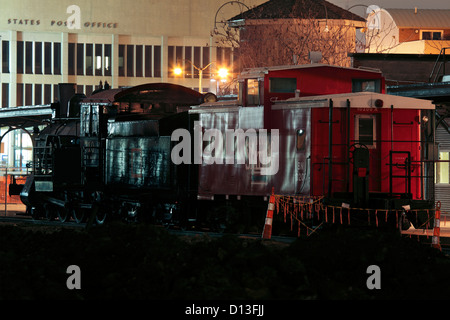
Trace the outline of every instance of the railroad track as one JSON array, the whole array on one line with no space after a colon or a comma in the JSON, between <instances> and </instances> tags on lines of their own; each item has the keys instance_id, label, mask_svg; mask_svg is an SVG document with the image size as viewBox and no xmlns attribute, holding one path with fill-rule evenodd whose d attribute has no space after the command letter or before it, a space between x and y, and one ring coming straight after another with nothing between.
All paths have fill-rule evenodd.
<instances>
[{"instance_id":1,"label":"railroad track","mask_svg":"<svg viewBox=\"0 0 450 320\"><path fill-rule=\"evenodd\" d=\"M59 227L78 228L86 228L87 224L85 223L76 223L75 221L61 222L57 220L52 221L44 219L35 220L29 217L10 217L0 217L0 224L27 225L39 227L39 226L61 228ZM215 232L208 230L186 230L166 228L170 234L181 237L200 237L219 238L225 235L231 235L228 233ZM270 240L263 240L268 242L284 244L292 244L298 237L272 235ZM233 234L241 239L258 240L262 240L261 234ZM441 252L450 257L450 243L441 243ZM425 242L424 245L431 245L431 241L430 243ZM161 228L165 228L163 225Z\"/></svg>"},{"instance_id":2,"label":"railroad track","mask_svg":"<svg viewBox=\"0 0 450 320\"><path fill-rule=\"evenodd\" d=\"M83 228L87 225L84 223L77 223L74 221L64 222L47 220L45 219L40 219L36 220L31 218L25 217L10 217L6 216L8 217L0 217L0 224L25 224L40 226L52 226L59 227L57 226L68 227L78 227Z\"/></svg>"},{"instance_id":3,"label":"railroad track","mask_svg":"<svg viewBox=\"0 0 450 320\"><path fill-rule=\"evenodd\" d=\"M85 223L76 223L75 221L61 222L57 220L52 221L44 219L40 219L36 220L28 217L0 217L0 224L26 225L37 226L48 226L57 228L62 227L86 228L87 224ZM219 238L225 235L230 235L227 233L214 232L207 230L188 230L172 229L168 228L167 231L171 234L176 236L197 237L202 237ZM294 242L297 238L296 237L282 236L272 236L269 241L287 244ZM261 240L261 234L233 234L236 236L243 239L256 240Z\"/></svg>"}]
</instances>

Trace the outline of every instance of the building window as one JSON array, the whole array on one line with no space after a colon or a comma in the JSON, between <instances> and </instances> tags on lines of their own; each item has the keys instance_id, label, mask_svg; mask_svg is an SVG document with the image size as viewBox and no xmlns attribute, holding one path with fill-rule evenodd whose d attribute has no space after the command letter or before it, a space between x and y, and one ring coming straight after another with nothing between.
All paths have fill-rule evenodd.
<instances>
[{"instance_id":1,"label":"building window","mask_svg":"<svg viewBox=\"0 0 450 320\"><path fill-rule=\"evenodd\" d=\"M168 69L169 77L174 77L174 72L173 72L176 66L175 57L174 58L175 47L173 46L168 46Z\"/></svg>"},{"instance_id":2,"label":"building window","mask_svg":"<svg viewBox=\"0 0 450 320\"><path fill-rule=\"evenodd\" d=\"M40 84L35 84L35 99L34 104L37 105L41 105L42 103L42 85Z\"/></svg>"},{"instance_id":3,"label":"building window","mask_svg":"<svg viewBox=\"0 0 450 320\"><path fill-rule=\"evenodd\" d=\"M135 51L136 51L135 67L136 69L136 77L142 77L143 75L143 46L141 45L136 45Z\"/></svg>"},{"instance_id":4,"label":"building window","mask_svg":"<svg viewBox=\"0 0 450 320\"><path fill-rule=\"evenodd\" d=\"M103 58L104 66L104 75L107 76L111 76L111 44L105 44L104 47L104 60Z\"/></svg>"},{"instance_id":5,"label":"building window","mask_svg":"<svg viewBox=\"0 0 450 320\"><path fill-rule=\"evenodd\" d=\"M78 43L76 47L76 65L77 75L83 75L84 73L84 44L80 43Z\"/></svg>"},{"instance_id":6,"label":"building window","mask_svg":"<svg viewBox=\"0 0 450 320\"><path fill-rule=\"evenodd\" d=\"M32 74L33 72L33 43L28 41L25 44L25 70L26 74Z\"/></svg>"},{"instance_id":7,"label":"building window","mask_svg":"<svg viewBox=\"0 0 450 320\"><path fill-rule=\"evenodd\" d=\"M9 41L3 40L2 43L2 73L9 73Z\"/></svg>"},{"instance_id":8,"label":"building window","mask_svg":"<svg viewBox=\"0 0 450 320\"><path fill-rule=\"evenodd\" d=\"M2 88L1 97L2 95L1 104L2 102L1 106L2 108L6 108L9 107L9 83L2 83Z\"/></svg>"},{"instance_id":9,"label":"building window","mask_svg":"<svg viewBox=\"0 0 450 320\"><path fill-rule=\"evenodd\" d=\"M125 67L124 63L125 59L125 45L119 45L118 56L119 57L118 66L119 76L125 76Z\"/></svg>"},{"instance_id":10,"label":"building window","mask_svg":"<svg viewBox=\"0 0 450 320\"><path fill-rule=\"evenodd\" d=\"M61 73L61 43L53 43L53 74L58 75L62 74Z\"/></svg>"},{"instance_id":11,"label":"building window","mask_svg":"<svg viewBox=\"0 0 450 320\"><path fill-rule=\"evenodd\" d=\"M42 42L35 42L35 54L34 52L35 59L34 74L42 74Z\"/></svg>"},{"instance_id":12,"label":"building window","mask_svg":"<svg viewBox=\"0 0 450 320\"><path fill-rule=\"evenodd\" d=\"M44 84L44 99L43 103L46 104L50 104L52 101L51 88L53 87L49 84Z\"/></svg>"},{"instance_id":13,"label":"building window","mask_svg":"<svg viewBox=\"0 0 450 320\"><path fill-rule=\"evenodd\" d=\"M95 67L95 74L96 76L100 76L102 75L102 71L103 63L102 64L103 56L103 51L102 44L95 44L95 57L94 61Z\"/></svg>"},{"instance_id":14,"label":"building window","mask_svg":"<svg viewBox=\"0 0 450 320\"><path fill-rule=\"evenodd\" d=\"M85 47L86 52L85 61L85 75L93 75L93 44L86 44Z\"/></svg>"},{"instance_id":15,"label":"building window","mask_svg":"<svg viewBox=\"0 0 450 320\"><path fill-rule=\"evenodd\" d=\"M371 149L376 147L376 116L368 114L361 114L355 116L355 137L356 143L364 144L366 146Z\"/></svg>"},{"instance_id":16,"label":"building window","mask_svg":"<svg viewBox=\"0 0 450 320\"><path fill-rule=\"evenodd\" d=\"M23 74L24 68L24 42L22 41L17 41L17 73L19 74Z\"/></svg>"},{"instance_id":17,"label":"building window","mask_svg":"<svg viewBox=\"0 0 450 320\"><path fill-rule=\"evenodd\" d=\"M152 77L152 55L153 57L152 50L152 46L146 45L145 48L145 77Z\"/></svg>"},{"instance_id":18,"label":"building window","mask_svg":"<svg viewBox=\"0 0 450 320\"><path fill-rule=\"evenodd\" d=\"M127 45L126 60L127 61L126 68L126 73L128 77L133 77L134 75L134 45Z\"/></svg>"},{"instance_id":19,"label":"building window","mask_svg":"<svg viewBox=\"0 0 450 320\"><path fill-rule=\"evenodd\" d=\"M196 68L200 68L203 67L199 64L201 64L201 47L194 47L194 53L193 64L198 67ZM194 69L194 78L199 78L199 71L196 69Z\"/></svg>"},{"instance_id":20,"label":"building window","mask_svg":"<svg viewBox=\"0 0 450 320\"><path fill-rule=\"evenodd\" d=\"M32 84L25 84L25 104L26 106L30 106L33 105L32 86Z\"/></svg>"},{"instance_id":21,"label":"building window","mask_svg":"<svg viewBox=\"0 0 450 320\"><path fill-rule=\"evenodd\" d=\"M161 46L154 46L154 77L161 77Z\"/></svg>"},{"instance_id":22,"label":"building window","mask_svg":"<svg viewBox=\"0 0 450 320\"><path fill-rule=\"evenodd\" d=\"M68 48L68 71L69 75L75 75L75 43L69 43Z\"/></svg>"},{"instance_id":23,"label":"building window","mask_svg":"<svg viewBox=\"0 0 450 320\"><path fill-rule=\"evenodd\" d=\"M421 39L424 40L442 40L442 35L443 31L421 31Z\"/></svg>"},{"instance_id":24,"label":"building window","mask_svg":"<svg viewBox=\"0 0 450 320\"><path fill-rule=\"evenodd\" d=\"M184 73L184 77L187 78L192 78L193 76L193 67L191 63L185 63ZM185 56L185 60L192 61L192 47L190 46L186 46L184 52Z\"/></svg>"},{"instance_id":25,"label":"building window","mask_svg":"<svg viewBox=\"0 0 450 320\"><path fill-rule=\"evenodd\" d=\"M16 99L16 106L23 106L23 83L17 83Z\"/></svg>"},{"instance_id":26,"label":"building window","mask_svg":"<svg viewBox=\"0 0 450 320\"><path fill-rule=\"evenodd\" d=\"M44 74L52 74L52 43L48 42L45 42L44 45Z\"/></svg>"},{"instance_id":27,"label":"building window","mask_svg":"<svg viewBox=\"0 0 450 320\"><path fill-rule=\"evenodd\" d=\"M450 152L439 152L439 160L443 161L447 161L445 162L437 162L436 165L436 171L435 182L441 184L449 184L450 182L450 172L449 168Z\"/></svg>"}]
</instances>

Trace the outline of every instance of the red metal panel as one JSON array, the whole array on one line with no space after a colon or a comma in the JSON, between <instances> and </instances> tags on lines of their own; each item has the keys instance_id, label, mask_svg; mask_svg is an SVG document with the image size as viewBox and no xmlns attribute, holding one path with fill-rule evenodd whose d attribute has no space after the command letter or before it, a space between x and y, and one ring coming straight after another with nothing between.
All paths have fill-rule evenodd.
<instances>
[{"instance_id":1,"label":"red metal panel","mask_svg":"<svg viewBox=\"0 0 450 320\"><path fill-rule=\"evenodd\" d=\"M421 196L420 179L417 177L421 175L421 166L419 162L414 162L420 160L420 127L419 120L420 110L395 110L393 120L393 141L394 139L393 148L394 151L401 151L410 152L412 169L411 172L411 190L414 199L419 199ZM399 164L393 168L393 175L405 175L405 168L400 164L405 163L406 154L396 154L392 161ZM406 180L399 178L393 180L393 192L404 192Z\"/></svg>"},{"instance_id":2,"label":"red metal panel","mask_svg":"<svg viewBox=\"0 0 450 320\"><path fill-rule=\"evenodd\" d=\"M329 108L314 108L312 111L312 122L311 120L312 132L311 161L312 171L312 196L318 196L326 194L328 190L328 178L329 168L328 164L329 146ZM347 184L347 170L345 164L347 161L347 147L346 142L347 130L345 113L346 109L339 108L334 108L333 111L332 137L333 141L332 160L333 164L332 171L332 191L345 191Z\"/></svg>"},{"instance_id":3,"label":"red metal panel","mask_svg":"<svg viewBox=\"0 0 450 320\"><path fill-rule=\"evenodd\" d=\"M385 80L381 73L349 68L341 68L333 66L317 66L317 67L293 69L281 70L271 70L265 75L264 84L265 123L266 128L271 128L270 107L273 100L285 100L294 97L294 93L290 93L270 92L270 78L297 78L297 89L300 90L300 96L312 96L345 93L352 93L352 81L355 79L363 79L367 80L374 79L380 79L380 93L385 93Z\"/></svg>"}]
</instances>

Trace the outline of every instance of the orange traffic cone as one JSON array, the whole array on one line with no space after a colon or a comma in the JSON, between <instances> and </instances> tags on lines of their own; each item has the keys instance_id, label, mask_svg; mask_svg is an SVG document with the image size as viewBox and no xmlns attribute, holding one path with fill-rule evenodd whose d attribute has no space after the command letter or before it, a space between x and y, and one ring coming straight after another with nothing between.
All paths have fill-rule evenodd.
<instances>
[{"instance_id":1,"label":"orange traffic cone","mask_svg":"<svg viewBox=\"0 0 450 320\"><path fill-rule=\"evenodd\" d=\"M274 188L272 188L272 194L270 197L266 216L264 229L263 231L262 238L265 239L270 239L271 237L272 230L273 214L275 207L275 203Z\"/></svg>"},{"instance_id":2,"label":"orange traffic cone","mask_svg":"<svg viewBox=\"0 0 450 320\"><path fill-rule=\"evenodd\" d=\"M436 205L435 218L433 234L432 241L432 247L441 250L440 239L440 212L441 204L439 200Z\"/></svg>"}]
</instances>

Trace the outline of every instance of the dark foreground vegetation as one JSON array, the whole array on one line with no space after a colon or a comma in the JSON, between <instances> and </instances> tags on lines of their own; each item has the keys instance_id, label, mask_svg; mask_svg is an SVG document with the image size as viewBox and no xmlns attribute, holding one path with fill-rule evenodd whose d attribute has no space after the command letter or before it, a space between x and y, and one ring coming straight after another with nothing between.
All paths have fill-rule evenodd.
<instances>
[{"instance_id":1,"label":"dark foreground vegetation","mask_svg":"<svg viewBox=\"0 0 450 320\"><path fill-rule=\"evenodd\" d=\"M308 237L302 238L289 245L225 235L221 238L213 239L205 235L190 237L181 237L170 234L163 228L145 225L127 225L115 223L109 225L83 230L60 228L51 231L22 228L18 226L0 226L0 299L81 299L85 300L102 299L183 299L194 300L227 299L264 300L281 299L286 300L299 299L450 299L450 259L439 251L412 239L374 229L323 229ZM68 290L66 283L71 274L66 273L69 265L78 265L81 271L81 289ZM380 267L380 289L368 289L366 283L371 274L366 271L371 264Z\"/></svg>"}]
</instances>

